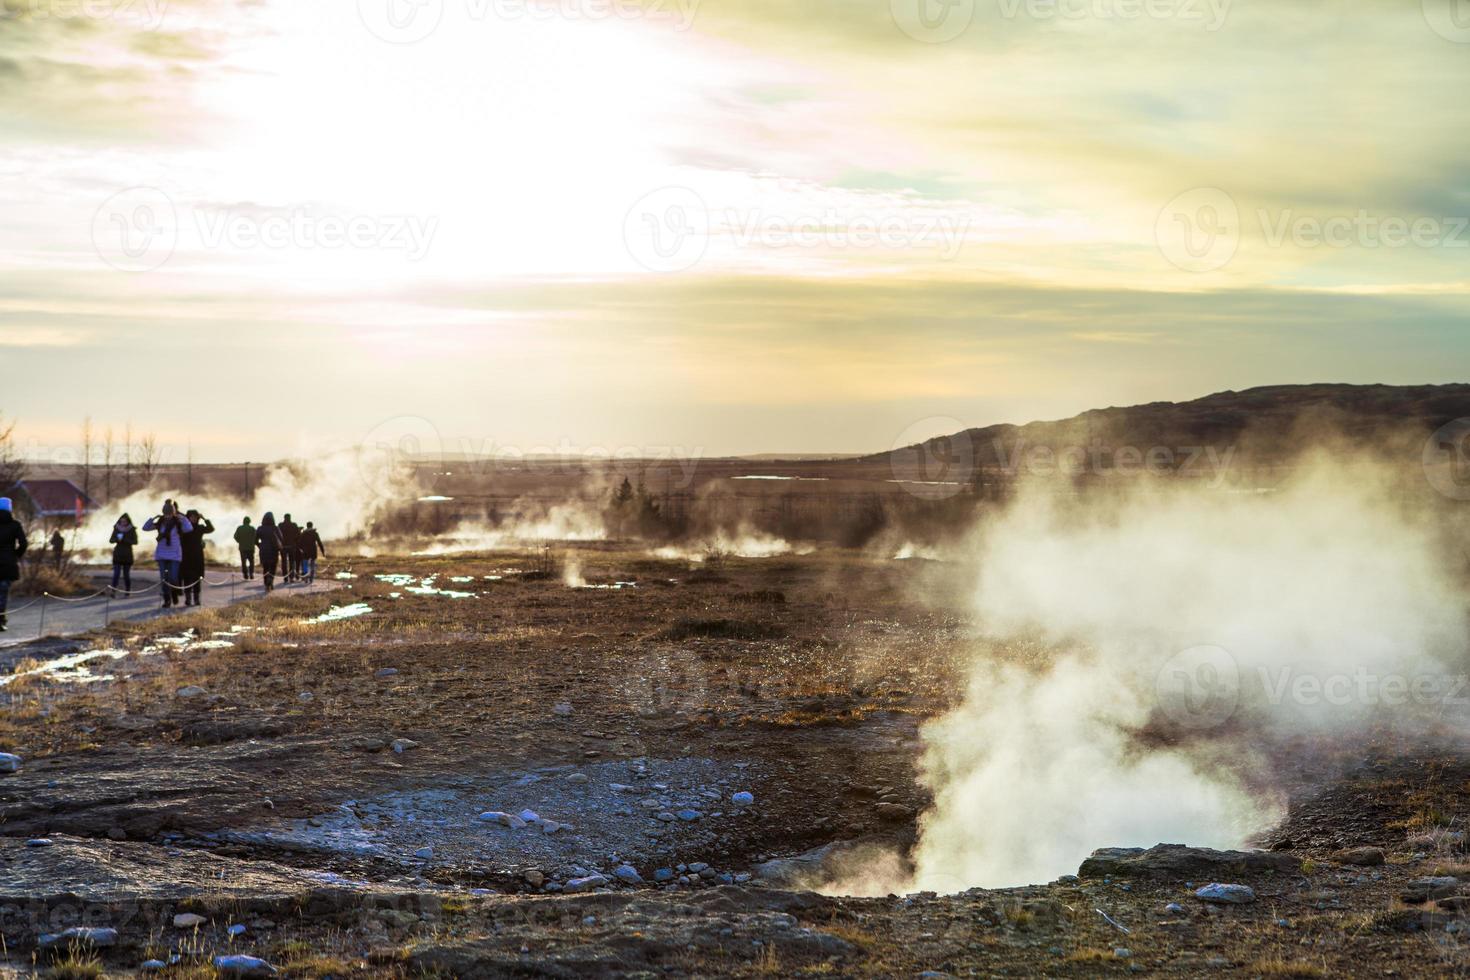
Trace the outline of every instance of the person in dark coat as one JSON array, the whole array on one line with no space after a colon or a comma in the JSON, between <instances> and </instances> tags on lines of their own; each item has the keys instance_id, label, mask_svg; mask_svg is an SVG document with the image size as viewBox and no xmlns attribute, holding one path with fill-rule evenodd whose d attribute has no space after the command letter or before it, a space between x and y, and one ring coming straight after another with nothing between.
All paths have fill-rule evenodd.
<instances>
[{"instance_id":1,"label":"person in dark coat","mask_svg":"<svg viewBox=\"0 0 1470 980\"><path fill-rule=\"evenodd\" d=\"M7 615L8 600L11 584L20 578L20 560L27 550L28 542L24 529L14 518L11 498L0 497L0 631L8 630Z\"/></svg>"},{"instance_id":2,"label":"person in dark coat","mask_svg":"<svg viewBox=\"0 0 1470 980\"><path fill-rule=\"evenodd\" d=\"M113 570L111 588L116 595L120 579L125 593L131 591L131 569L134 563L134 548L139 542L138 531L132 522L129 514L124 513L112 529L110 541L113 547L112 556Z\"/></svg>"},{"instance_id":3,"label":"person in dark coat","mask_svg":"<svg viewBox=\"0 0 1470 980\"><path fill-rule=\"evenodd\" d=\"M281 556L283 545L281 533L275 522L273 512L266 512L256 530L256 538L259 551L260 564L266 593L273 591L273 584L277 569L277 564Z\"/></svg>"},{"instance_id":4,"label":"person in dark coat","mask_svg":"<svg viewBox=\"0 0 1470 980\"><path fill-rule=\"evenodd\" d=\"M50 539L50 546L53 553L53 558L55 566L58 570L62 569L65 546L65 540L59 529L55 531Z\"/></svg>"},{"instance_id":5,"label":"person in dark coat","mask_svg":"<svg viewBox=\"0 0 1470 980\"><path fill-rule=\"evenodd\" d=\"M246 580L254 579L256 540L256 529L252 524L249 516L245 516L241 524L233 534L239 550L242 577Z\"/></svg>"},{"instance_id":6,"label":"person in dark coat","mask_svg":"<svg viewBox=\"0 0 1470 980\"><path fill-rule=\"evenodd\" d=\"M299 578L300 566L300 555L299 548L301 528L292 521L291 515L286 513L279 527L282 544L282 573L286 582L293 582Z\"/></svg>"},{"instance_id":7,"label":"person in dark coat","mask_svg":"<svg viewBox=\"0 0 1470 980\"><path fill-rule=\"evenodd\" d=\"M181 576L186 607L201 605L202 580L205 573L205 546L204 535L213 533L215 529L212 523L196 510L190 509L185 513L193 529L183 535L183 555L181 565Z\"/></svg>"},{"instance_id":8,"label":"person in dark coat","mask_svg":"<svg viewBox=\"0 0 1470 980\"><path fill-rule=\"evenodd\" d=\"M301 576L309 584L314 583L318 553L325 558L327 553L323 542L312 521L308 521L305 528L301 533L298 546L301 560Z\"/></svg>"}]
</instances>

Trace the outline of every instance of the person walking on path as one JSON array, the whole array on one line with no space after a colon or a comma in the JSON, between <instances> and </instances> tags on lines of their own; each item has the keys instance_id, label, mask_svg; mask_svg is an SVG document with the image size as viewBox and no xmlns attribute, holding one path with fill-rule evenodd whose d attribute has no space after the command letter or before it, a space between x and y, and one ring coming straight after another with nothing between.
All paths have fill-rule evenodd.
<instances>
[{"instance_id":1,"label":"person walking on path","mask_svg":"<svg viewBox=\"0 0 1470 980\"><path fill-rule=\"evenodd\" d=\"M325 558L327 553L323 542L313 523L309 520L300 535L299 544L301 567L301 576L308 585L313 584L315 575L318 553Z\"/></svg>"},{"instance_id":2,"label":"person walking on path","mask_svg":"<svg viewBox=\"0 0 1470 980\"><path fill-rule=\"evenodd\" d=\"M202 581L205 573L205 546L204 535L214 533L216 527L195 509L190 509L185 514L193 528L183 535L182 544L181 578L184 586L183 591L186 606L201 606Z\"/></svg>"},{"instance_id":3,"label":"person walking on path","mask_svg":"<svg viewBox=\"0 0 1470 980\"><path fill-rule=\"evenodd\" d=\"M183 535L193 530L192 526L187 517L177 514L174 501L165 501L161 515L150 517L143 527L143 531L157 531L155 558L159 567L163 609L172 607L178 604L181 581L182 543Z\"/></svg>"},{"instance_id":4,"label":"person walking on path","mask_svg":"<svg viewBox=\"0 0 1470 980\"><path fill-rule=\"evenodd\" d=\"M53 559L55 566L58 571L62 570L65 545L65 540L59 529L54 531L49 543L53 554Z\"/></svg>"},{"instance_id":5,"label":"person walking on path","mask_svg":"<svg viewBox=\"0 0 1470 980\"><path fill-rule=\"evenodd\" d=\"M283 545L281 532L277 526L272 512L266 512L263 516L260 524L256 531L256 537L265 589L267 593L273 592L273 584L277 569L277 563L281 556Z\"/></svg>"},{"instance_id":6,"label":"person walking on path","mask_svg":"<svg viewBox=\"0 0 1470 980\"><path fill-rule=\"evenodd\" d=\"M133 524L129 514L124 513L112 529L110 542L113 546L112 557L113 572L111 586L113 594L117 594L120 579L125 593L131 591L131 569L134 563L134 548L139 541L137 528Z\"/></svg>"},{"instance_id":7,"label":"person walking on path","mask_svg":"<svg viewBox=\"0 0 1470 980\"><path fill-rule=\"evenodd\" d=\"M286 513L279 527L282 544L282 571L285 581L289 583L298 580L300 571L300 554L299 550L301 527L292 521L291 515Z\"/></svg>"},{"instance_id":8,"label":"person walking on path","mask_svg":"<svg viewBox=\"0 0 1470 980\"><path fill-rule=\"evenodd\" d=\"M249 516L245 516L241 524L233 534L239 550L242 577L247 581L254 579L256 540L256 529L252 524Z\"/></svg>"},{"instance_id":9,"label":"person walking on path","mask_svg":"<svg viewBox=\"0 0 1470 980\"><path fill-rule=\"evenodd\" d=\"M14 518L11 498L0 497L0 633L8 629L6 612L11 584L20 578L20 560L27 550L28 543L24 528Z\"/></svg>"}]
</instances>

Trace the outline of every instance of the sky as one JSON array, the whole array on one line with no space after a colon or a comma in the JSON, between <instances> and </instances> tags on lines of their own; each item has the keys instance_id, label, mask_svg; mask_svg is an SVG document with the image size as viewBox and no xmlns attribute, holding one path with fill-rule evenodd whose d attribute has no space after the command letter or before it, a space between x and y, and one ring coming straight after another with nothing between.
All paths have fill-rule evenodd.
<instances>
[{"instance_id":1,"label":"sky","mask_svg":"<svg viewBox=\"0 0 1470 980\"><path fill-rule=\"evenodd\" d=\"M1464 382L1470 338L1470 4L1461 0L511 0L0 0L0 410L31 457L74 453L81 423L156 432L168 460L260 461L405 435L448 450L698 455L878 451L963 427L1286 382Z\"/></svg>"}]
</instances>

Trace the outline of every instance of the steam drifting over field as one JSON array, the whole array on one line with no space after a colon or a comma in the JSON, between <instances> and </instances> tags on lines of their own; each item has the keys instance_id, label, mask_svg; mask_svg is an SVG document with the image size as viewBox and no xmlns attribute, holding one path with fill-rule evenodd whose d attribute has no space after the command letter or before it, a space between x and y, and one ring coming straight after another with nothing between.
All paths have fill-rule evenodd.
<instances>
[{"instance_id":1,"label":"steam drifting over field","mask_svg":"<svg viewBox=\"0 0 1470 980\"><path fill-rule=\"evenodd\" d=\"M1073 871L1093 848L1174 842L1216 847L1241 845L1282 816L1282 802L1268 787L1268 750L1293 733L1326 732L1350 736L1374 721L1407 726L1453 693L1468 638L1462 610L1435 527L1390 494L1372 469L1317 462L1273 495L1229 495L1185 486L1078 502L1032 489L977 535L980 573L973 604L982 632L962 705L926 726L921 779L934 794L934 806L922 818L911 870L879 858L835 886L834 891L958 890L1042 881Z\"/></svg>"}]
</instances>

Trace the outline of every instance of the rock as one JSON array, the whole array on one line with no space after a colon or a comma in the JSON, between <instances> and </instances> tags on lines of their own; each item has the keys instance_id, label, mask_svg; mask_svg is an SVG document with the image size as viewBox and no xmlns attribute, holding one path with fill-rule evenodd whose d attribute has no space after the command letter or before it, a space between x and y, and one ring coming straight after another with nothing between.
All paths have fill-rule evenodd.
<instances>
[{"instance_id":1,"label":"rock","mask_svg":"<svg viewBox=\"0 0 1470 980\"><path fill-rule=\"evenodd\" d=\"M483 822L497 823L515 830L522 829L527 826L526 822L516 815L498 811L489 811L479 814L478 819Z\"/></svg>"},{"instance_id":2,"label":"rock","mask_svg":"<svg viewBox=\"0 0 1470 980\"><path fill-rule=\"evenodd\" d=\"M655 882L664 883L673 880L675 876L673 869L665 868L655 869L654 876Z\"/></svg>"},{"instance_id":3,"label":"rock","mask_svg":"<svg viewBox=\"0 0 1470 980\"><path fill-rule=\"evenodd\" d=\"M675 821L677 819L673 813L665 811L656 815L655 819L666 823Z\"/></svg>"},{"instance_id":4,"label":"rock","mask_svg":"<svg viewBox=\"0 0 1470 980\"><path fill-rule=\"evenodd\" d=\"M398 668L386 667L377 670L374 676L379 679L383 679L397 676L399 672Z\"/></svg>"},{"instance_id":5,"label":"rock","mask_svg":"<svg viewBox=\"0 0 1470 980\"><path fill-rule=\"evenodd\" d=\"M599 874L595 874L568 880L564 886L565 892L574 894L606 886L610 883L607 878Z\"/></svg>"},{"instance_id":6,"label":"rock","mask_svg":"<svg viewBox=\"0 0 1470 980\"><path fill-rule=\"evenodd\" d=\"M208 692L205 688L195 685L190 685L181 687L176 690L176 697L183 699L193 699L206 696Z\"/></svg>"},{"instance_id":7,"label":"rock","mask_svg":"<svg viewBox=\"0 0 1470 980\"><path fill-rule=\"evenodd\" d=\"M1126 959L1131 957L1131 950L1125 947L1118 947L1113 950L1114 957L1121 959Z\"/></svg>"},{"instance_id":8,"label":"rock","mask_svg":"<svg viewBox=\"0 0 1470 980\"><path fill-rule=\"evenodd\" d=\"M567 776L567 782L579 785L589 783L589 778L585 773L575 772Z\"/></svg>"},{"instance_id":9,"label":"rock","mask_svg":"<svg viewBox=\"0 0 1470 980\"><path fill-rule=\"evenodd\" d=\"M734 805L743 807L753 805L755 801L754 795L746 790L732 794L731 801Z\"/></svg>"},{"instance_id":10,"label":"rock","mask_svg":"<svg viewBox=\"0 0 1470 980\"><path fill-rule=\"evenodd\" d=\"M1171 915L1181 915L1185 913L1185 910L1183 906L1177 903L1169 903L1164 908L1164 912Z\"/></svg>"},{"instance_id":11,"label":"rock","mask_svg":"<svg viewBox=\"0 0 1470 980\"><path fill-rule=\"evenodd\" d=\"M142 963L139 968L143 971L148 972L160 971L166 968L168 964L161 960L155 959L150 959Z\"/></svg>"},{"instance_id":12,"label":"rock","mask_svg":"<svg viewBox=\"0 0 1470 980\"><path fill-rule=\"evenodd\" d=\"M298 693L298 700L303 703L308 703L314 700L314 692L307 690L305 690Z\"/></svg>"},{"instance_id":13,"label":"rock","mask_svg":"<svg viewBox=\"0 0 1470 980\"><path fill-rule=\"evenodd\" d=\"M700 811L689 809L685 809L677 812L677 818L682 821L689 822L693 822L699 820L703 815Z\"/></svg>"},{"instance_id":14,"label":"rock","mask_svg":"<svg viewBox=\"0 0 1470 980\"><path fill-rule=\"evenodd\" d=\"M434 851L432 847L424 847L415 851L414 857L425 860L432 859L434 855Z\"/></svg>"},{"instance_id":15,"label":"rock","mask_svg":"<svg viewBox=\"0 0 1470 980\"><path fill-rule=\"evenodd\" d=\"M1223 851L1172 844L1160 844L1146 850L1141 848L1106 848L1096 851L1084 861L1078 873L1082 877L1170 875L1203 877L1227 872L1242 873L1290 873L1300 870L1301 859L1286 853L1259 851Z\"/></svg>"},{"instance_id":16,"label":"rock","mask_svg":"<svg viewBox=\"0 0 1470 980\"><path fill-rule=\"evenodd\" d=\"M273 976L278 972L274 967L264 960L249 955L230 955L215 957L212 962L220 976L246 978Z\"/></svg>"},{"instance_id":17,"label":"rock","mask_svg":"<svg viewBox=\"0 0 1470 980\"><path fill-rule=\"evenodd\" d=\"M528 870L523 876L525 881L533 887L540 888L545 882L545 877L540 871L534 870Z\"/></svg>"},{"instance_id":18,"label":"rock","mask_svg":"<svg viewBox=\"0 0 1470 980\"><path fill-rule=\"evenodd\" d=\"M1384 865L1386 857L1385 853L1381 848L1373 847L1358 847L1341 852L1337 857L1340 862L1347 865L1367 867Z\"/></svg>"},{"instance_id":19,"label":"rock","mask_svg":"<svg viewBox=\"0 0 1470 980\"><path fill-rule=\"evenodd\" d=\"M552 710L554 714L564 717L572 715L574 710L572 705L567 702L562 702L554 705Z\"/></svg>"},{"instance_id":20,"label":"rock","mask_svg":"<svg viewBox=\"0 0 1470 980\"><path fill-rule=\"evenodd\" d=\"M402 738L397 738L392 741L390 747L394 753L399 754L415 749L419 747L419 743L410 739Z\"/></svg>"},{"instance_id":21,"label":"rock","mask_svg":"<svg viewBox=\"0 0 1470 980\"><path fill-rule=\"evenodd\" d=\"M387 744L383 739L369 736L360 736L348 740L346 744L348 748L359 751L371 753L379 752L386 748Z\"/></svg>"},{"instance_id":22,"label":"rock","mask_svg":"<svg viewBox=\"0 0 1470 980\"><path fill-rule=\"evenodd\" d=\"M629 865L623 865L615 869L613 873L617 879L627 884L642 884L643 880L637 870Z\"/></svg>"},{"instance_id":23,"label":"rock","mask_svg":"<svg viewBox=\"0 0 1470 980\"><path fill-rule=\"evenodd\" d=\"M240 924L231 924L226 931L230 937L237 937L246 933L247 928L244 924Z\"/></svg>"},{"instance_id":24,"label":"rock","mask_svg":"<svg viewBox=\"0 0 1470 980\"><path fill-rule=\"evenodd\" d=\"M629 785L614 782L609 784L609 788L612 792L621 793L629 793L637 791L637 787Z\"/></svg>"},{"instance_id":25,"label":"rock","mask_svg":"<svg viewBox=\"0 0 1470 980\"><path fill-rule=\"evenodd\" d=\"M48 838L34 838L26 840L25 845L31 848L40 848L53 846L53 841Z\"/></svg>"},{"instance_id":26,"label":"rock","mask_svg":"<svg viewBox=\"0 0 1470 980\"><path fill-rule=\"evenodd\" d=\"M887 822L899 822L911 819L914 815L914 809L903 805L889 802L881 802L874 805L874 811L879 818Z\"/></svg>"},{"instance_id":27,"label":"rock","mask_svg":"<svg viewBox=\"0 0 1470 980\"><path fill-rule=\"evenodd\" d=\"M114 946L118 940L118 933L116 929L108 928L82 927L70 927L60 933L40 935L38 945L41 949L66 948L70 946L104 948Z\"/></svg>"},{"instance_id":28,"label":"rock","mask_svg":"<svg viewBox=\"0 0 1470 980\"><path fill-rule=\"evenodd\" d=\"M14 773L19 771L23 761L20 756L9 753L0 752L0 773Z\"/></svg>"},{"instance_id":29,"label":"rock","mask_svg":"<svg viewBox=\"0 0 1470 980\"><path fill-rule=\"evenodd\" d=\"M695 862L697 863L690 864L687 869L690 874L699 874L711 867L707 863L703 862Z\"/></svg>"},{"instance_id":30,"label":"rock","mask_svg":"<svg viewBox=\"0 0 1470 980\"><path fill-rule=\"evenodd\" d=\"M193 929L206 924L208 920L203 916L193 913L179 913L174 916L172 921L175 928L182 929Z\"/></svg>"},{"instance_id":31,"label":"rock","mask_svg":"<svg viewBox=\"0 0 1470 980\"><path fill-rule=\"evenodd\" d=\"M539 822L541 818L539 816L535 811L528 809L524 809L519 814L520 818L528 823L534 823Z\"/></svg>"},{"instance_id":32,"label":"rock","mask_svg":"<svg viewBox=\"0 0 1470 980\"><path fill-rule=\"evenodd\" d=\"M1247 885L1235 884L1212 883L1195 890L1195 897L1203 901L1215 904L1247 904L1255 901L1256 897L1254 890Z\"/></svg>"},{"instance_id":33,"label":"rock","mask_svg":"<svg viewBox=\"0 0 1470 980\"><path fill-rule=\"evenodd\" d=\"M1400 897L1403 901L1413 904L1419 904L1432 899L1444 898L1454 894L1459 887L1458 878L1446 876L1435 876L1415 879L1407 883Z\"/></svg>"},{"instance_id":34,"label":"rock","mask_svg":"<svg viewBox=\"0 0 1470 980\"><path fill-rule=\"evenodd\" d=\"M538 823L543 834L549 835L554 834L563 829L564 825L552 820L543 819Z\"/></svg>"}]
</instances>

